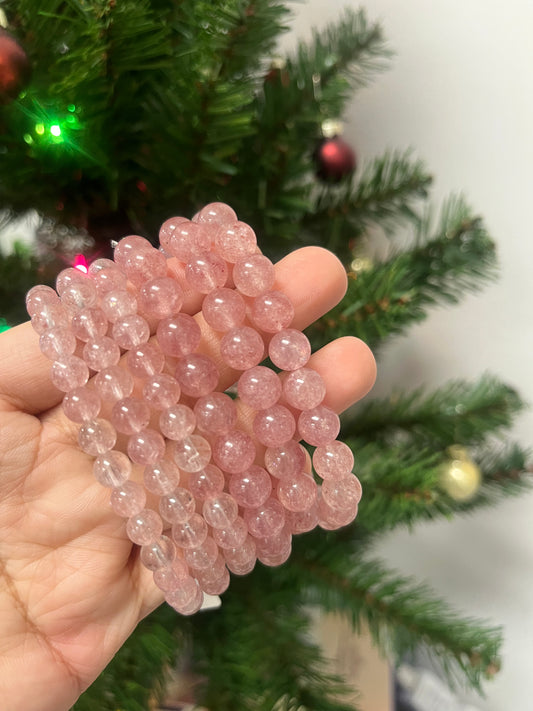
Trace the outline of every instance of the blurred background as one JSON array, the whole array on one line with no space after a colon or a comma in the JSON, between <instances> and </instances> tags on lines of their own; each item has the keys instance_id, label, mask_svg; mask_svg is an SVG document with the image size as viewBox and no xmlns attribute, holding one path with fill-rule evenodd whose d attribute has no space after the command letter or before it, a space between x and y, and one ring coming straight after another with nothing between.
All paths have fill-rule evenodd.
<instances>
[{"instance_id":1,"label":"blurred background","mask_svg":"<svg viewBox=\"0 0 533 711\"><path fill-rule=\"evenodd\" d=\"M410 329L407 336L394 339L382 352L380 372L374 394L384 395L398 383L408 388L427 383L434 387L454 378L474 378L482 371L491 371L518 389L527 402L533 402L533 348L531 268L533 264L533 245L531 221L533 146L533 81L531 77L533 5L526 0L510 0L504 4L491 0L406 0L367 0L364 5L370 18L381 22L395 56L390 69L368 88L360 91L346 117L345 135L362 160L380 154L387 147L412 147L435 175L433 194L436 204L451 192L461 190L484 218L497 243L501 269L500 278L478 295L468 295L459 306L433 311L425 322ZM503 669L486 688L488 697L482 707L492 711L531 709L533 646L533 494L506 501L496 508L457 518L452 527L445 522L419 523L412 532L396 530L379 544L379 551L392 565L429 581L434 588L463 611L500 621L504 626ZM288 43L309 34L309 29L334 19L347 3L340 0L312 0L294 17L293 34L283 39ZM533 411L520 415L513 432L524 446L533 445Z\"/></svg>"}]
</instances>

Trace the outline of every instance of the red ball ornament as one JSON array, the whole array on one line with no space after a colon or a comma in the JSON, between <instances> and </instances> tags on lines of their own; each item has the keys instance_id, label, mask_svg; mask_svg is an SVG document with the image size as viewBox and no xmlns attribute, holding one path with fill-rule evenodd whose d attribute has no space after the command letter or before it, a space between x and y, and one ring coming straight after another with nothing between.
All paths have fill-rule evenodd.
<instances>
[{"instance_id":1,"label":"red ball ornament","mask_svg":"<svg viewBox=\"0 0 533 711\"><path fill-rule=\"evenodd\" d=\"M339 136L336 136L324 138L320 143L315 152L314 157L316 165L316 176L325 182L338 182L354 173L356 166L356 157L354 152L350 145Z\"/></svg>"},{"instance_id":2,"label":"red ball ornament","mask_svg":"<svg viewBox=\"0 0 533 711\"><path fill-rule=\"evenodd\" d=\"M0 32L0 104L6 104L15 99L20 93L30 80L31 72L31 66L26 53L22 47L10 33L2 29Z\"/></svg>"}]
</instances>

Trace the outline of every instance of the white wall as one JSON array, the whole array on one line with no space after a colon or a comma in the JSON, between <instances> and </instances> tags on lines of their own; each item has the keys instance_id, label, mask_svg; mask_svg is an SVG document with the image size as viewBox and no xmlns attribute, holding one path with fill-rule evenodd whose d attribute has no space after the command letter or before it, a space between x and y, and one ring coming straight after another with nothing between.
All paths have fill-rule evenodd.
<instances>
[{"instance_id":1,"label":"white wall","mask_svg":"<svg viewBox=\"0 0 533 711\"><path fill-rule=\"evenodd\" d=\"M362 160L382 153L385 148L413 147L435 176L434 199L437 204L451 192L463 191L471 204L485 217L488 228L497 240L501 266L501 278L477 296L468 296L459 307L436 310L424 324L411 329L406 337L394 341L382 357L376 393L385 394L397 383L409 387L424 383L437 386L454 377L475 379L484 371L493 372L518 389L528 402L533 402L531 267L533 263L533 228L531 222L533 149L533 4L528 0L403 0L365 0L364 5L370 18L381 19L392 48L398 53L390 70L357 96L349 112L345 134ZM397 568L428 580L439 593L467 613L502 623L505 631L504 666L496 680L486 686L487 698L477 704L488 711L530 711L533 701L533 528L530 524L533 507L533 494L466 518L418 526L413 534L397 531L382 543L379 551ZM337 0L315 0L295 6L294 33L306 37L310 28L334 20L345 3ZM530 411L519 419L513 434L525 447L533 444L533 415Z\"/></svg>"}]
</instances>

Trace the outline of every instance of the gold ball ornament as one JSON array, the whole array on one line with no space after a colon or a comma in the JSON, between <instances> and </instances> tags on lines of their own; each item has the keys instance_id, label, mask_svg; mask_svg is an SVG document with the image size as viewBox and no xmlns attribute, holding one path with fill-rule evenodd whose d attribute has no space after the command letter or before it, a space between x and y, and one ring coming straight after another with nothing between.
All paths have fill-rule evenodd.
<instances>
[{"instance_id":1,"label":"gold ball ornament","mask_svg":"<svg viewBox=\"0 0 533 711\"><path fill-rule=\"evenodd\" d=\"M458 502L466 502L471 500L478 492L480 488L482 479L481 470L470 457L466 449L460 446L454 445L447 450L451 460L442 465L440 475L440 485L447 495Z\"/></svg>"}]
</instances>

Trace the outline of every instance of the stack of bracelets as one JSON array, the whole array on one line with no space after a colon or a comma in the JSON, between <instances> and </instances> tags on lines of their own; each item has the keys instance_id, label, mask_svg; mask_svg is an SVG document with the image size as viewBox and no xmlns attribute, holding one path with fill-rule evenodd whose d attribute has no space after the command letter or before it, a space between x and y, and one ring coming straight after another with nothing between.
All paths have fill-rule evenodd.
<instances>
[{"instance_id":1,"label":"stack of bracelets","mask_svg":"<svg viewBox=\"0 0 533 711\"><path fill-rule=\"evenodd\" d=\"M253 570L257 560L270 567L282 564L290 556L292 535L319 527L330 530L349 524L356 516L362 488L352 472L354 460L349 446L337 440L340 426L337 414L322 404L326 390L322 377L307 365L312 351L308 338L300 331L290 327L295 310L288 296L274 288L274 264L258 250L255 232L224 203L211 203L190 220L180 217L171 218L160 227L160 250L140 236L128 236L117 243L113 259L96 259L85 273L69 267L57 275L56 290L40 284L29 291L25 302L44 355L52 361L51 381L63 393L64 414L79 426L78 442L82 451L94 458L93 471L98 482L109 489L111 509L126 519L126 532L131 541L141 547L140 556L170 605L185 616L200 610L205 594L220 595L229 585L230 572L241 576ZM195 291L203 306L194 317L181 311L185 291L168 268L167 259L180 262L188 290ZM236 373L231 397L220 384L217 361ZM211 355L205 334L212 331L220 335L219 351ZM301 439L313 448L313 474ZM274 368L259 364L268 356Z\"/></svg>"}]
</instances>

